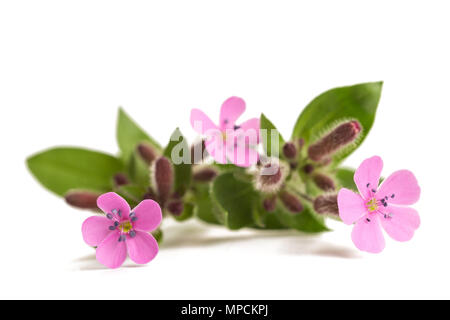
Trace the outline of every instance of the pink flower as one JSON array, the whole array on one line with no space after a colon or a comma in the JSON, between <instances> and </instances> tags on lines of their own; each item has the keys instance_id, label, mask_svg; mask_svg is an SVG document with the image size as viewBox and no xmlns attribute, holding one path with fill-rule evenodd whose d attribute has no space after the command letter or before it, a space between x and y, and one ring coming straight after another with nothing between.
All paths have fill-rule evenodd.
<instances>
[{"instance_id":1,"label":"pink flower","mask_svg":"<svg viewBox=\"0 0 450 320\"><path fill-rule=\"evenodd\" d=\"M151 261L155 257L158 252L158 246L157 242L149 232L155 230L161 222L162 218L161 208L154 200L144 200L135 208L131 211L127 202L121 197L113 192L109 192L98 197L97 202L98 206L107 216L94 216L85 220L82 226L83 239L88 245L96 247L96 257L99 262L110 268L117 268L121 266L125 260L128 254L132 261L138 264L145 264Z\"/></svg>"},{"instance_id":2,"label":"pink flower","mask_svg":"<svg viewBox=\"0 0 450 320\"><path fill-rule=\"evenodd\" d=\"M392 239L399 241L408 241L413 237L414 231L420 226L420 219L417 211L407 206L416 203L420 196L420 188L416 179L412 172L405 170L396 171L391 175L378 187L383 164L382 160L378 155L365 160L355 172L354 181L359 191L359 195L347 189L341 189L338 195L338 204L340 217L344 223L349 225L355 223L352 233L352 240L358 249L372 253L379 253L385 248L385 242L381 229L381 226Z\"/></svg>"},{"instance_id":3,"label":"pink flower","mask_svg":"<svg viewBox=\"0 0 450 320\"><path fill-rule=\"evenodd\" d=\"M245 102L241 98L235 97L231 97L223 103L221 108L219 125L214 124L206 114L198 109L192 109L190 119L192 127L200 134L206 136L205 146L209 154L219 163L227 163L227 159L238 166L247 167L258 162L258 154L256 147L259 142L259 118L253 118L236 126L236 120L245 112Z\"/></svg>"}]
</instances>

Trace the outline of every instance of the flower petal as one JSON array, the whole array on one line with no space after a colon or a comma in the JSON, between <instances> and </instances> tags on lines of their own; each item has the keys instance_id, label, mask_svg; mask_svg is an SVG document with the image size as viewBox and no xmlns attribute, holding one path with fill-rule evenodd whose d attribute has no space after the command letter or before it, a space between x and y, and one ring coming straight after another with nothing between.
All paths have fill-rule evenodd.
<instances>
[{"instance_id":1,"label":"flower petal","mask_svg":"<svg viewBox=\"0 0 450 320\"><path fill-rule=\"evenodd\" d=\"M258 144L260 140L260 119L258 118L253 118L246 121L239 126L244 132L247 137L250 137L249 141L256 141L256 144ZM253 136L256 136L256 139L253 139Z\"/></svg>"},{"instance_id":2,"label":"flower petal","mask_svg":"<svg viewBox=\"0 0 450 320\"><path fill-rule=\"evenodd\" d=\"M233 128L235 124L237 119L244 113L245 109L245 103L243 99L236 97L229 97L222 105L220 115L220 130L224 130L228 128Z\"/></svg>"},{"instance_id":3,"label":"flower petal","mask_svg":"<svg viewBox=\"0 0 450 320\"><path fill-rule=\"evenodd\" d=\"M212 130L219 130L218 126L216 126L208 116L202 111L198 109L192 109L191 111L190 120L192 128L198 133L201 134L205 134L207 131Z\"/></svg>"},{"instance_id":4,"label":"flower petal","mask_svg":"<svg viewBox=\"0 0 450 320\"><path fill-rule=\"evenodd\" d=\"M367 209L365 205L364 201L361 196L346 188L343 188L339 191L337 200L338 200L339 215L343 222L348 225L352 224L359 219L364 215L367 214Z\"/></svg>"},{"instance_id":5,"label":"flower petal","mask_svg":"<svg viewBox=\"0 0 450 320\"><path fill-rule=\"evenodd\" d=\"M104 265L109 268L117 268L121 266L125 260L127 255L127 246L125 241L118 241L120 235L119 231L115 231L102 241L97 248L96 253L96 257L98 261Z\"/></svg>"},{"instance_id":6,"label":"flower petal","mask_svg":"<svg viewBox=\"0 0 450 320\"><path fill-rule=\"evenodd\" d=\"M114 231L109 230L109 227L113 225L113 222L105 217L101 216L92 216L84 221L82 225L82 233L84 241L90 246L98 246L108 235Z\"/></svg>"},{"instance_id":7,"label":"flower petal","mask_svg":"<svg viewBox=\"0 0 450 320\"><path fill-rule=\"evenodd\" d=\"M97 204L100 209L107 214L112 212L114 210L120 210L120 212L122 219L128 219L130 211L130 207L126 201L121 197L117 194L113 192L109 192L99 196L97 200Z\"/></svg>"},{"instance_id":8,"label":"flower petal","mask_svg":"<svg viewBox=\"0 0 450 320\"><path fill-rule=\"evenodd\" d=\"M127 238L128 253L131 260L139 264L145 264L151 261L157 254L159 249L157 242L153 236L147 233L139 231L136 231L136 235L132 239L129 235Z\"/></svg>"},{"instance_id":9,"label":"flower petal","mask_svg":"<svg viewBox=\"0 0 450 320\"><path fill-rule=\"evenodd\" d=\"M384 218L380 218L380 222L384 229L391 238L398 241L409 241L413 236L415 230L419 228L420 224L420 218L418 213L415 209L407 207L389 206L383 210L386 214L390 213L391 217Z\"/></svg>"},{"instance_id":10,"label":"flower petal","mask_svg":"<svg viewBox=\"0 0 450 320\"><path fill-rule=\"evenodd\" d=\"M386 179L382 184L376 196L381 199L381 198L388 197L387 201L389 204L410 205L416 203L419 199L421 191L416 178L413 173L407 170L401 170L395 172Z\"/></svg>"},{"instance_id":11,"label":"flower petal","mask_svg":"<svg viewBox=\"0 0 450 320\"><path fill-rule=\"evenodd\" d=\"M385 241L381 229L379 221L378 215L374 215L370 217L370 222L363 218L358 221L355 225L352 232L352 240L357 248L362 251L365 251L371 253L379 253L384 250L385 245Z\"/></svg>"},{"instance_id":12,"label":"flower petal","mask_svg":"<svg viewBox=\"0 0 450 320\"><path fill-rule=\"evenodd\" d=\"M258 162L259 156L258 152L254 149L247 146L246 146L245 146L238 145L234 147L234 146L227 149L227 156L230 161L231 162L236 165L242 167L248 167Z\"/></svg>"},{"instance_id":13,"label":"flower petal","mask_svg":"<svg viewBox=\"0 0 450 320\"><path fill-rule=\"evenodd\" d=\"M160 225L162 218L162 214L161 209L158 203L152 200L144 200L137 205L132 211L135 215L132 217L136 217L136 221L132 222L134 229L146 232L150 232L156 229Z\"/></svg>"},{"instance_id":14,"label":"flower petal","mask_svg":"<svg viewBox=\"0 0 450 320\"><path fill-rule=\"evenodd\" d=\"M381 173L383 167L383 163L382 159L378 156L374 156L374 157L364 160L355 173L354 177L354 181L357 186L359 191L361 195L364 199L368 199L372 194L371 189L377 190Z\"/></svg>"},{"instance_id":15,"label":"flower petal","mask_svg":"<svg viewBox=\"0 0 450 320\"><path fill-rule=\"evenodd\" d=\"M222 164L227 164L226 149L225 143L221 137L213 137L208 139L205 142L205 147L209 155L214 158L215 161Z\"/></svg>"}]
</instances>

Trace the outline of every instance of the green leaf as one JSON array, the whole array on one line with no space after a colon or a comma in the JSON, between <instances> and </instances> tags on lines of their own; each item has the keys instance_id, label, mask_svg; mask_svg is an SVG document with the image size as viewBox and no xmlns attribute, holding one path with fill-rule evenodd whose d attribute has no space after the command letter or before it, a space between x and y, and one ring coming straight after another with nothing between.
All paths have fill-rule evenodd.
<instances>
[{"instance_id":1,"label":"green leaf","mask_svg":"<svg viewBox=\"0 0 450 320\"><path fill-rule=\"evenodd\" d=\"M213 196L225 211L225 223L227 227L233 230L240 229L240 228L253 225L253 214L255 199L258 196L251 183L236 178L233 172L227 172L217 176L213 183Z\"/></svg>"},{"instance_id":2,"label":"green leaf","mask_svg":"<svg viewBox=\"0 0 450 320\"><path fill-rule=\"evenodd\" d=\"M282 149L285 142L283 138L279 132L270 120L263 114L261 114L260 121L260 130L266 130L261 132L265 132L265 135L262 134L262 139L261 137L263 148L267 156L276 156L272 154L272 147L276 146L272 146L272 142L278 142L278 158L282 153ZM278 138L278 141L275 139Z\"/></svg>"},{"instance_id":3,"label":"green leaf","mask_svg":"<svg viewBox=\"0 0 450 320\"><path fill-rule=\"evenodd\" d=\"M340 186L346 188L357 191L357 187L354 182L354 178L355 171L354 169L346 168L338 168L336 172L336 178Z\"/></svg>"},{"instance_id":4,"label":"green leaf","mask_svg":"<svg viewBox=\"0 0 450 320\"><path fill-rule=\"evenodd\" d=\"M63 147L61 148L54 148L34 155L27 159L27 164L31 172L42 185L51 191L61 196L72 189L81 189L102 192L110 191L112 188L112 179L115 174L123 171L123 162L113 156L104 153L78 148Z\"/></svg>"},{"instance_id":5,"label":"green leaf","mask_svg":"<svg viewBox=\"0 0 450 320\"><path fill-rule=\"evenodd\" d=\"M157 152L162 150L161 146L144 131L128 116L122 108L119 108L117 127L117 139L119 147L121 151L121 155L124 160L128 161L128 160L136 148L138 144L144 141L148 142Z\"/></svg>"},{"instance_id":6,"label":"green leaf","mask_svg":"<svg viewBox=\"0 0 450 320\"><path fill-rule=\"evenodd\" d=\"M358 120L363 128L360 138L352 146L348 147L342 152L337 153L333 159L336 165L350 154L362 143L372 127L381 93L382 87L382 82L374 82L370 83L366 83L332 89L323 93L314 99L302 112L295 125L293 133L293 138L304 138L307 145L317 139L332 126L341 121L352 119Z\"/></svg>"},{"instance_id":7,"label":"green leaf","mask_svg":"<svg viewBox=\"0 0 450 320\"><path fill-rule=\"evenodd\" d=\"M211 194L210 189L210 184L205 184L201 185L197 184L195 187L195 190L193 190L193 201L195 204L194 214L201 220L207 223L213 224L217 224L222 225L224 221L224 215L223 211L219 206L214 200Z\"/></svg>"},{"instance_id":8,"label":"green leaf","mask_svg":"<svg viewBox=\"0 0 450 320\"><path fill-rule=\"evenodd\" d=\"M175 177L174 185L174 189L178 194L183 195L186 191L190 185L192 177L192 168L190 158L190 149L186 139L181 133L179 129L177 128L172 135L170 141L168 145L164 151L164 156L170 159L174 165Z\"/></svg>"},{"instance_id":9,"label":"green leaf","mask_svg":"<svg viewBox=\"0 0 450 320\"><path fill-rule=\"evenodd\" d=\"M135 149L128 162L128 172L131 180L136 184L143 188L147 189L150 185L150 169L147 163L144 161Z\"/></svg>"},{"instance_id":10,"label":"green leaf","mask_svg":"<svg viewBox=\"0 0 450 320\"><path fill-rule=\"evenodd\" d=\"M314 233L329 231L324 222L324 219L313 212L307 207L301 212L296 214L292 213L287 210L279 203L276 210L273 214L277 216L280 222L284 225L289 227L303 232Z\"/></svg>"}]
</instances>

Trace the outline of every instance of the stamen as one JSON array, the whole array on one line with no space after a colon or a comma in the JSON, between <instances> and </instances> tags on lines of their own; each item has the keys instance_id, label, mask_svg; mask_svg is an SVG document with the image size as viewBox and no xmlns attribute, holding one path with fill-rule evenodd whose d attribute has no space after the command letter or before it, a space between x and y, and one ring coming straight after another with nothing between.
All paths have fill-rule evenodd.
<instances>
[{"instance_id":1,"label":"stamen","mask_svg":"<svg viewBox=\"0 0 450 320\"><path fill-rule=\"evenodd\" d=\"M376 190L374 189L370 190L374 193L376 193Z\"/></svg>"},{"instance_id":2,"label":"stamen","mask_svg":"<svg viewBox=\"0 0 450 320\"><path fill-rule=\"evenodd\" d=\"M369 223L372 221L368 218L366 218L366 221Z\"/></svg>"},{"instance_id":3,"label":"stamen","mask_svg":"<svg viewBox=\"0 0 450 320\"><path fill-rule=\"evenodd\" d=\"M123 234L119 236L118 242L123 242L121 241L125 242L126 240L126 236Z\"/></svg>"},{"instance_id":4,"label":"stamen","mask_svg":"<svg viewBox=\"0 0 450 320\"><path fill-rule=\"evenodd\" d=\"M112 218L113 220L113 215L109 213L106 215L107 218L111 220Z\"/></svg>"},{"instance_id":5,"label":"stamen","mask_svg":"<svg viewBox=\"0 0 450 320\"><path fill-rule=\"evenodd\" d=\"M133 238L136 236L136 232L133 230L131 230L129 234L130 237Z\"/></svg>"},{"instance_id":6,"label":"stamen","mask_svg":"<svg viewBox=\"0 0 450 320\"><path fill-rule=\"evenodd\" d=\"M129 216L131 219L134 215L135 217L135 212L131 212Z\"/></svg>"},{"instance_id":7,"label":"stamen","mask_svg":"<svg viewBox=\"0 0 450 320\"><path fill-rule=\"evenodd\" d=\"M112 214L115 214L113 215L117 214L118 210L117 212L117 209L113 209L111 210Z\"/></svg>"},{"instance_id":8,"label":"stamen","mask_svg":"<svg viewBox=\"0 0 450 320\"><path fill-rule=\"evenodd\" d=\"M369 188L370 184L371 183L367 183L366 187Z\"/></svg>"},{"instance_id":9,"label":"stamen","mask_svg":"<svg viewBox=\"0 0 450 320\"><path fill-rule=\"evenodd\" d=\"M121 210L118 210L117 214L119 217L123 217L122 216Z\"/></svg>"},{"instance_id":10,"label":"stamen","mask_svg":"<svg viewBox=\"0 0 450 320\"><path fill-rule=\"evenodd\" d=\"M395 196L395 194L392 194L391 196L392 200Z\"/></svg>"},{"instance_id":11,"label":"stamen","mask_svg":"<svg viewBox=\"0 0 450 320\"><path fill-rule=\"evenodd\" d=\"M116 229L116 226L109 226L109 230L113 231L114 230Z\"/></svg>"},{"instance_id":12,"label":"stamen","mask_svg":"<svg viewBox=\"0 0 450 320\"><path fill-rule=\"evenodd\" d=\"M139 219L135 216L134 216L131 218L131 222L134 222L138 220Z\"/></svg>"},{"instance_id":13,"label":"stamen","mask_svg":"<svg viewBox=\"0 0 450 320\"><path fill-rule=\"evenodd\" d=\"M115 220L114 225L116 228L119 224L119 222L117 221L116 222Z\"/></svg>"},{"instance_id":14,"label":"stamen","mask_svg":"<svg viewBox=\"0 0 450 320\"><path fill-rule=\"evenodd\" d=\"M234 130L237 130L241 128L240 126L234 125Z\"/></svg>"}]
</instances>

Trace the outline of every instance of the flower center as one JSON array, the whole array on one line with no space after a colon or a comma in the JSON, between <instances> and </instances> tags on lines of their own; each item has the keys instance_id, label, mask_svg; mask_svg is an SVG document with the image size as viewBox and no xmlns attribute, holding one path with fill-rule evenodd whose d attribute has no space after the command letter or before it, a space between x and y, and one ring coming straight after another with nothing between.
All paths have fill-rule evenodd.
<instances>
[{"instance_id":1,"label":"flower center","mask_svg":"<svg viewBox=\"0 0 450 320\"><path fill-rule=\"evenodd\" d=\"M130 221L125 221L121 223L119 227L123 233L129 233L133 228L133 227Z\"/></svg>"},{"instance_id":2,"label":"flower center","mask_svg":"<svg viewBox=\"0 0 450 320\"><path fill-rule=\"evenodd\" d=\"M376 199L375 198L371 198L366 204L367 207L369 212L374 212L378 210L378 204Z\"/></svg>"}]
</instances>

